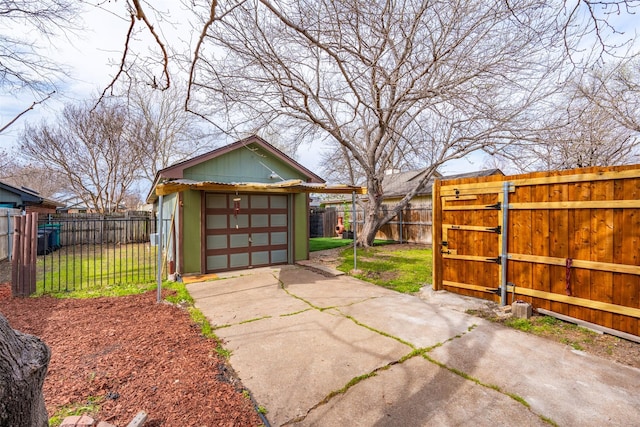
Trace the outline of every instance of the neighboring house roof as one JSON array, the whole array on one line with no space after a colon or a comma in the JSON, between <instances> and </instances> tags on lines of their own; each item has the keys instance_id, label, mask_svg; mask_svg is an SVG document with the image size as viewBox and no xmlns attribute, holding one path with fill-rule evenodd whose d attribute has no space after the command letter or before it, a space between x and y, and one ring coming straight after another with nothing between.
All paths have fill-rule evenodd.
<instances>
[{"instance_id":1,"label":"neighboring house roof","mask_svg":"<svg viewBox=\"0 0 640 427\"><path fill-rule=\"evenodd\" d=\"M258 136L254 135L184 161L172 165L157 172L153 185L146 199L149 204L156 200L156 188L165 182L190 178L184 174L204 163L219 158L226 154L242 149L248 149L249 151L262 150L265 154L256 154L256 159L263 157L267 155L285 164L302 176L307 183L316 183L321 184L326 182L320 177ZM231 177L223 182L219 177L202 177L200 182L205 183L248 184L241 179L243 174L245 174L250 170L238 170L238 177ZM244 165L244 167L250 168L255 166L269 169L269 165L265 164L261 160L255 160L256 165ZM271 171L271 176L286 182L286 179L279 176L275 171ZM192 182L189 184L194 184L195 180L191 177Z\"/></svg>"},{"instance_id":2,"label":"neighboring house roof","mask_svg":"<svg viewBox=\"0 0 640 427\"><path fill-rule=\"evenodd\" d=\"M413 189L418 181L422 178L427 171L426 169L423 169L393 174L385 176L383 183L383 198L392 198L403 197ZM499 169L488 169L484 170L438 177L440 180L448 180L475 177L482 177L494 175L504 175ZM415 194L417 196L424 196L431 195L434 178L431 178L425 185L422 190Z\"/></svg>"},{"instance_id":3,"label":"neighboring house roof","mask_svg":"<svg viewBox=\"0 0 640 427\"><path fill-rule=\"evenodd\" d=\"M21 203L16 203L18 200L10 200L20 207L31 205L42 205L55 207L62 206L62 204L56 201L45 198L41 196L36 192L30 189L24 187L18 188L0 181L0 190L3 190L14 195L19 199ZM0 192L0 203L6 202L1 197L2 192Z\"/></svg>"},{"instance_id":4,"label":"neighboring house roof","mask_svg":"<svg viewBox=\"0 0 640 427\"><path fill-rule=\"evenodd\" d=\"M403 197L411 191L428 170L424 169L393 173L385 175L383 182L383 199L394 199ZM493 175L505 175L498 169L487 169L483 170L445 176L436 173L436 178L443 180L448 180L464 178L492 176ZM432 193L432 187L434 180L433 176L425 185L422 190L418 191L415 196L430 196ZM351 203L350 199L346 198L335 198L337 199L326 200L321 203L332 204Z\"/></svg>"}]
</instances>

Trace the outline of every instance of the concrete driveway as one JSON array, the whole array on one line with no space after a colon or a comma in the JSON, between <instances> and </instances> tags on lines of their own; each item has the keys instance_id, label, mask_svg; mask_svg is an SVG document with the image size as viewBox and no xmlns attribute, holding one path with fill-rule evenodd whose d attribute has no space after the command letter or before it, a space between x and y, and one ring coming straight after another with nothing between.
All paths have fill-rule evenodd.
<instances>
[{"instance_id":1,"label":"concrete driveway","mask_svg":"<svg viewBox=\"0 0 640 427\"><path fill-rule=\"evenodd\" d=\"M328 277L298 266L232 272L220 280L190 284L187 288L232 355L229 361L245 387L249 389L257 403L268 411L266 417L272 426L429 426L440 425L513 426L557 425L564 426L640 426L640 370L603 360L544 339L500 326L442 305L392 291L346 276Z\"/></svg>"}]
</instances>

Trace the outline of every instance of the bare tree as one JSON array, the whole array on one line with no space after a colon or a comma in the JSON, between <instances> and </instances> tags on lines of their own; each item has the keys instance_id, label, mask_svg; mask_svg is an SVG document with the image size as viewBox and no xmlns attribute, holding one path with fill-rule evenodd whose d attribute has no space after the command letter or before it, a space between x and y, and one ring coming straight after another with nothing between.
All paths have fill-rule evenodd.
<instances>
[{"instance_id":1,"label":"bare tree","mask_svg":"<svg viewBox=\"0 0 640 427\"><path fill-rule=\"evenodd\" d=\"M140 157L139 146L128 131L127 110L125 106L114 101L103 102L92 111L92 106L87 103L78 105L66 105L56 124L42 123L36 126L27 126L21 138L21 150L28 160L51 172L64 176L70 193L78 197L89 206L99 212L113 212L121 205L129 190L134 185L140 166Z\"/></svg>"},{"instance_id":2,"label":"bare tree","mask_svg":"<svg viewBox=\"0 0 640 427\"><path fill-rule=\"evenodd\" d=\"M11 156L11 162L3 167L0 161L0 180L18 188L26 187L39 193L42 197L54 199L62 193L65 193L67 185L65 179L57 173L33 164L22 164L15 160L17 156L15 154Z\"/></svg>"},{"instance_id":3,"label":"bare tree","mask_svg":"<svg viewBox=\"0 0 640 427\"><path fill-rule=\"evenodd\" d=\"M0 134L6 130L25 114L46 101L54 94L60 79L65 76L64 67L50 57L48 48L53 44L53 40L79 29L78 22L80 3L72 0L0 0L0 90L8 94L17 93L26 89L36 100L5 123L0 123Z\"/></svg>"},{"instance_id":4,"label":"bare tree","mask_svg":"<svg viewBox=\"0 0 640 427\"><path fill-rule=\"evenodd\" d=\"M621 126L635 133L640 133L640 53L636 55L619 61L613 66L598 68L590 70L584 81L578 88L580 96L594 104L605 112Z\"/></svg>"},{"instance_id":5,"label":"bare tree","mask_svg":"<svg viewBox=\"0 0 640 427\"><path fill-rule=\"evenodd\" d=\"M184 110L185 89L179 85L175 85L165 91L154 91L136 84L128 93L129 107L129 119L132 139L138 146L141 163L141 176L152 184L157 171L177 162L185 160L201 152L211 150L211 135L207 132L209 125L198 117L189 113Z\"/></svg>"},{"instance_id":6,"label":"bare tree","mask_svg":"<svg viewBox=\"0 0 640 427\"><path fill-rule=\"evenodd\" d=\"M556 98L549 108L546 120L547 124L539 133L537 137L526 141L519 141L500 151L496 156L512 161L520 171L564 169L595 166L605 166L636 163L640 161L640 87L631 71L634 65L633 61L624 60L617 67L605 66L589 69L568 82L562 94Z\"/></svg>"},{"instance_id":7,"label":"bare tree","mask_svg":"<svg viewBox=\"0 0 640 427\"><path fill-rule=\"evenodd\" d=\"M562 26L557 17L561 6L534 0L512 4L502 1L418 1L382 2L313 0L279 1L254 0L234 3L225 10L217 10L221 19L210 26L206 36L217 47L201 59L192 94L220 110L222 106L239 130L279 124L336 143L336 155L343 155L363 173L368 193L365 221L359 244L371 244L378 228L392 218L429 180L437 168L448 160L462 157L472 152L527 137L532 127L541 122L541 104L555 91L567 44L558 34ZM409 163L421 165L428 171L409 193L382 218L378 218L386 169ZM213 117L217 111L201 108L203 112Z\"/></svg>"}]
</instances>

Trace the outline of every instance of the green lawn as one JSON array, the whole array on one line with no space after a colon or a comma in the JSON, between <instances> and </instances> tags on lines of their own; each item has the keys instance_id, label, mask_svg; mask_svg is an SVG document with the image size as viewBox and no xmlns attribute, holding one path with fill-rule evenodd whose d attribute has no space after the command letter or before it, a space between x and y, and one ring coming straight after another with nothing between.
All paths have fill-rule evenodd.
<instances>
[{"instance_id":1,"label":"green lawn","mask_svg":"<svg viewBox=\"0 0 640 427\"><path fill-rule=\"evenodd\" d=\"M353 244L353 239L347 239L328 237L322 237L320 238L311 238L309 242L309 251L311 252L330 249L351 245Z\"/></svg>"},{"instance_id":2,"label":"green lawn","mask_svg":"<svg viewBox=\"0 0 640 427\"><path fill-rule=\"evenodd\" d=\"M403 293L414 293L427 283L431 283L432 277L432 250L425 248L413 248L407 245L407 249L392 250L383 246L377 246L366 249L357 248L357 272L354 277ZM346 250L341 253L342 262L338 269L345 272L350 272L353 268L353 250Z\"/></svg>"}]
</instances>

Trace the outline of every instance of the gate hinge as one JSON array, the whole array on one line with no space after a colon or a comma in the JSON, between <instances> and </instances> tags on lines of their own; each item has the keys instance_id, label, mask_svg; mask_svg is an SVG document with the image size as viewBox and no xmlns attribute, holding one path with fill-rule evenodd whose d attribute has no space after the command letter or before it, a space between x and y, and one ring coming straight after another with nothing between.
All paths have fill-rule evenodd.
<instances>
[{"instance_id":1,"label":"gate hinge","mask_svg":"<svg viewBox=\"0 0 640 427\"><path fill-rule=\"evenodd\" d=\"M501 202L498 202L492 205L486 205L486 208L491 209L493 209L500 210L502 206L501 207Z\"/></svg>"},{"instance_id":2,"label":"gate hinge","mask_svg":"<svg viewBox=\"0 0 640 427\"><path fill-rule=\"evenodd\" d=\"M497 226L495 227L487 228L487 231L491 231L497 233L497 234L501 234L501 226Z\"/></svg>"},{"instance_id":3,"label":"gate hinge","mask_svg":"<svg viewBox=\"0 0 640 427\"><path fill-rule=\"evenodd\" d=\"M501 289L499 288L486 288L485 291L489 293L495 294L496 295L500 295L501 293Z\"/></svg>"},{"instance_id":4,"label":"gate hinge","mask_svg":"<svg viewBox=\"0 0 640 427\"><path fill-rule=\"evenodd\" d=\"M440 253L443 254L451 254L451 251L447 251L441 250Z\"/></svg>"},{"instance_id":5,"label":"gate hinge","mask_svg":"<svg viewBox=\"0 0 640 427\"><path fill-rule=\"evenodd\" d=\"M499 255L498 257L492 258L487 258L486 261L491 262L498 263L496 264L501 264L501 258Z\"/></svg>"},{"instance_id":6,"label":"gate hinge","mask_svg":"<svg viewBox=\"0 0 640 427\"><path fill-rule=\"evenodd\" d=\"M446 247L447 245L448 247L448 241L442 241L441 245Z\"/></svg>"}]
</instances>

